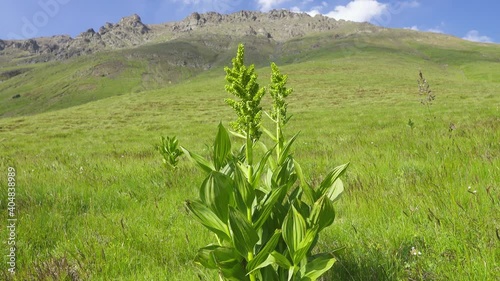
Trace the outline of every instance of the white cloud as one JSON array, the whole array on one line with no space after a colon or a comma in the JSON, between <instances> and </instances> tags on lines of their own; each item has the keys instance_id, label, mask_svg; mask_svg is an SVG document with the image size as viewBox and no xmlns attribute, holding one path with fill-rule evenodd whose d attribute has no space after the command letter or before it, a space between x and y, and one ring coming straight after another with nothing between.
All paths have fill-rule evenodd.
<instances>
[{"instance_id":1,"label":"white cloud","mask_svg":"<svg viewBox=\"0 0 500 281\"><path fill-rule=\"evenodd\" d=\"M415 24L414 26L408 27L404 27L404 29L412 30L417 31L419 31L419 29Z\"/></svg>"},{"instance_id":2,"label":"white cloud","mask_svg":"<svg viewBox=\"0 0 500 281\"><path fill-rule=\"evenodd\" d=\"M313 9L309 11L302 11L299 7L295 6L291 8L290 9L291 12L300 13L306 13L313 17L316 15L321 14L321 13L317 8L316 10L314 6Z\"/></svg>"},{"instance_id":3,"label":"white cloud","mask_svg":"<svg viewBox=\"0 0 500 281\"><path fill-rule=\"evenodd\" d=\"M324 15L337 19L341 19L353 21L358 22L362 22L369 21L374 18L379 16L383 13L388 10L388 5L380 3L376 0L353 0L345 6L336 6L334 10Z\"/></svg>"},{"instance_id":4,"label":"white cloud","mask_svg":"<svg viewBox=\"0 0 500 281\"><path fill-rule=\"evenodd\" d=\"M441 26L437 26L433 28L426 29L422 29L420 28L416 25L414 25L410 27L403 27L403 29L405 29L417 31L421 31L437 33L445 33L442 28L443 24Z\"/></svg>"},{"instance_id":5,"label":"white cloud","mask_svg":"<svg viewBox=\"0 0 500 281\"><path fill-rule=\"evenodd\" d=\"M444 33L444 31L440 28L438 27L434 27L436 28L431 28L427 30L428 32L439 33Z\"/></svg>"},{"instance_id":6,"label":"white cloud","mask_svg":"<svg viewBox=\"0 0 500 281\"><path fill-rule=\"evenodd\" d=\"M470 41L476 42L489 43L493 43L493 41L490 37L482 35L481 36L477 30L470 30L463 39Z\"/></svg>"},{"instance_id":7,"label":"white cloud","mask_svg":"<svg viewBox=\"0 0 500 281\"><path fill-rule=\"evenodd\" d=\"M444 28L446 25L444 21L439 24L440 25L433 27L435 28L430 28L425 31L436 33L440 33L443 34L445 33Z\"/></svg>"},{"instance_id":8,"label":"white cloud","mask_svg":"<svg viewBox=\"0 0 500 281\"><path fill-rule=\"evenodd\" d=\"M278 6L278 5L288 1L290 0L257 0L257 1L259 8L262 12L266 12Z\"/></svg>"},{"instance_id":9,"label":"white cloud","mask_svg":"<svg viewBox=\"0 0 500 281\"><path fill-rule=\"evenodd\" d=\"M313 9L313 10L306 12L308 14L313 17L319 14L321 14L319 10Z\"/></svg>"}]
</instances>

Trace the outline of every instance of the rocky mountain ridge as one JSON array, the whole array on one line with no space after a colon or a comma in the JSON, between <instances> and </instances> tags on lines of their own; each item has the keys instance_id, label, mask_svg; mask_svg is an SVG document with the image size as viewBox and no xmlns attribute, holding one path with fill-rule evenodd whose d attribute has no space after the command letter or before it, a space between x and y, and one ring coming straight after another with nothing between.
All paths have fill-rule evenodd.
<instances>
[{"instance_id":1,"label":"rocky mountain ridge","mask_svg":"<svg viewBox=\"0 0 500 281\"><path fill-rule=\"evenodd\" d=\"M305 13L296 13L285 10L273 10L267 13L252 11L242 11L230 14L223 14L212 12L202 14L194 13L180 21L153 25L144 24L139 16L135 14L121 19L118 23L106 23L97 31L90 29L73 38L66 35L61 35L23 40L0 40L0 56L9 55L18 58L24 58L25 63L33 63L54 60L61 60L77 56L94 53L99 51L133 47L155 42L164 42L184 37L191 37L196 35L219 34L238 37L245 36L256 36L280 42L314 33L338 30L344 35L347 33L374 32L381 28L365 23L357 23L340 20L340 21L320 15L312 17Z\"/></svg>"}]
</instances>

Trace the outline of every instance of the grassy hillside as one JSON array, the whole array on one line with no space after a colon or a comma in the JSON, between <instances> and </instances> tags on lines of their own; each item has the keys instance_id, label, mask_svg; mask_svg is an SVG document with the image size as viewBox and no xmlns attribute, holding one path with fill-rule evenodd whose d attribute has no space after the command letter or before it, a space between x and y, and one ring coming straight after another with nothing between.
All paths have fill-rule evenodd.
<instances>
[{"instance_id":1,"label":"grassy hillside","mask_svg":"<svg viewBox=\"0 0 500 281\"><path fill-rule=\"evenodd\" d=\"M285 135L301 132L295 146L295 158L300 161L311 182L319 182L329 169L341 163L352 162L345 178L346 192L336 206L336 221L321 238L319 245L323 251L346 247L338 253L338 261L324 280L500 280L500 80L500 46L469 43L453 38L407 31L332 39L332 35L318 35L266 48L265 58L257 52L260 41L248 42L248 63L259 61L260 84L267 85L270 69L261 62L271 54L289 76L289 86L296 90L290 97L289 112L294 114ZM171 85L163 76L155 86L161 89L142 91L144 70L156 67L141 56L136 59L123 52L39 66L0 84L1 109L4 118L0 119L0 170L4 177L0 181L0 221L7 221L7 170L10 165L17 169L17 280L216 280L216 273L207 271L192 262L197 250L214 239L184 210L183 201L195 197L203 176L185 158L173 173L162 166L160 157L154 148L161 135L177 135L183 146L207 156L219 120L226 124L234 119L231 109L224 104L224 74L221 65L195 76L188 74ZM61 88L66 82L70 90L93 84L96 88L78 101L76 91L65 100L64 95L50 103L49 90L40 94L40 103L11 98L10 87L30 91ZM429 110L421 104L416 81L419 69L423 71L437 97ZM68 81L64 78L103 64L103 73L113 73L111 60L128 66L114 78L88 75ZM203 54L222 65L229 65L232 52L225 59L202 49ZM7 254L7 228L1 228L3 256ZM8 265L0 264L0 278L9 280ZM158 46L150 46L145 49L155 54L169 51ZM168 67L158 63L158 74Z\"/></svg>"}]
</instances>

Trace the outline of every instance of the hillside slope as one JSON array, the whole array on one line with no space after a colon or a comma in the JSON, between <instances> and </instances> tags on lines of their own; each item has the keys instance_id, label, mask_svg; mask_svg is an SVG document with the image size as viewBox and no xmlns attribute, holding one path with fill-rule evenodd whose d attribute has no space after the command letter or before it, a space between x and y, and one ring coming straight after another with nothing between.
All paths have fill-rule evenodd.
<instances>
[{"instance_id":1,"label":"hillside slope","mask_svg":"<svg viewBox=\"0 0 500 281\"><path fill-rule=\"evenodd\" d=\"M367 30L353 32L353 25L344 25L332 30L326 30L280 41L257 34L251 34L238 37L222 34L220 30L211 34L202 32L160 43L152 43L133 48L102 51L95 54L76 57L61 61L53 61L31 64L14 64L15 60L7 60L0 64L0 117L28 115L65 108L117 95L167 87L193 77L204 71L214 71L222 73L222 67L229 64L237 44L242 41L246 46L248 60L259 66L267 66L271 60L281 64L288 64L312 60L350 57L358 54L369 56L372 51L385 52L398 55L401 61L414 59L431 62L471 80L499 82L500 76L495 75L500 67L500 46L493 44L481 44L464 41L447 35L393 29L371 28Z\"/></svg>"}]
</instances>

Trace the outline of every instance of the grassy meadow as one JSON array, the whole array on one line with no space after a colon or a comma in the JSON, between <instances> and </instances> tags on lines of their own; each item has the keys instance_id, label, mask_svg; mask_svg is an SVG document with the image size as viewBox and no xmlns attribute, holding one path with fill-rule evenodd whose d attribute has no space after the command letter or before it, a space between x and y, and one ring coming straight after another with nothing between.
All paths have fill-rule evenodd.
<instances>
[{"instance_id":1,"label":"grassy meadow","mask_svg":"<svg viewBox=\"0 0 500 281\"><path fill-rule=\"evenodd\" d=\"M314 36L296 44L320 44L324 47L294 59L291 55L278 60L281 72L289 75L288 86L295 90L289 98L289 111L293 116L285 131L286 138L300 131L293 153L311 182L318 183L331 168L347 162L352 163L343 178L346 191L336 205L336 222L320 237L319 248L323 251L338 249L338 260L323 280L500 280L500 79L500 46L469 43L455 39L438 44L433 38L424 38L425 43L414 41L409 37L394 42L367 37L361 44L345 39L329 45ZM219 121L226 125L236 117L224 101L224 70L217 68L162 88L144 91L127 90L127 85L108 79L121 92L74 106L74 99L47 109L36 109L37 114L0 118L0 188L1 254L6 262L8 230L3 226L7 219L7 172L10 165L16 169L17 263L15 276L9 274L7 262L0 263L0 280L217 280L217 274L192 262L197 250L215 239L185 211L184 200L196 198L203 175L183 156L176 171L166 170L155 147L163 136L177 136L181 145L208 157ZM436 98L430 108L420 104L417 82L419 69L424 73ZM257 68L261 87L269 83L270 67ZM264 108L269 110L270 98L266 94ZM271 124L264 116L264 125L270 128ZM132 86L139 82L130 80Z\"/></svg>"}]
</instances>

